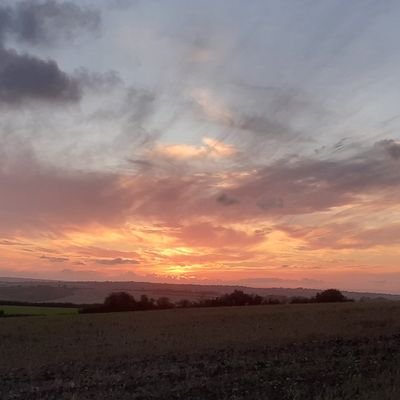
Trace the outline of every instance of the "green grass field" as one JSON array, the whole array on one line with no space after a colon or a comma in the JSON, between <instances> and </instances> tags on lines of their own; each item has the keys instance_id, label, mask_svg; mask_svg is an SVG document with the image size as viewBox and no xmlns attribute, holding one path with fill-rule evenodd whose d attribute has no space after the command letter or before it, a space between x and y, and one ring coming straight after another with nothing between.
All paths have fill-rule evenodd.
<instances>
[{"instance_id":1,"label":"green grass field","mask_svg":"<svg viewBox=\"0 0 400 400\"><path fill-rule=\"evenodd\" d=\"M28 316L42 316L75 314L79 313L77 308L50 307L28 306L18 306L0 305L0 311L3 311L6 316L30 315Z\"/></svg>"},{"instance_id":2,"label":"green grass field","mask_svg":"<svg viewBox=\"0 0 400 400\"><path fill-rule=\"evenodd\" d=\"M0 400L72 399L165 400L191 399L197 400L400 400L400 303L396 302L373 303L318 304L162 310L141 312L23 318L0 318Z\"/></svg>"}]
</instances>

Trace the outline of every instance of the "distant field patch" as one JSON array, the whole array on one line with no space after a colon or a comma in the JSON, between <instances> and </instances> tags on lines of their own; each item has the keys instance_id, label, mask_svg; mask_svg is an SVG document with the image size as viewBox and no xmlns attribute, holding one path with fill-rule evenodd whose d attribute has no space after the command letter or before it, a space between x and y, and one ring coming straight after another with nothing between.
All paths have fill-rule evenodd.
<instances>
[{"instance_id":1,"label":"distant field patch","mask_svg":"<svg viewBox=\"0 0 400 400\"><path fill-rule=\"evenodd\" d=\"M30 315L34 316L43 315L41 316L48 315L58 315L77 314L79 309L75 308L54 307L24 306L0 305L0 311L4 311L5 316L18 315Z\"/></svg>"}]
</instances>

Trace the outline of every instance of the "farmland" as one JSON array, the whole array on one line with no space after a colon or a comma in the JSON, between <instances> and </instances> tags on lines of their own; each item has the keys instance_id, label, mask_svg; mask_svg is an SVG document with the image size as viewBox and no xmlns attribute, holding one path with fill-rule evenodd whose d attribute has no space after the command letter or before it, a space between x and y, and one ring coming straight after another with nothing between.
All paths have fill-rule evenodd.
<instances>
[{"instance_id":1,"label":"farmland","mask_svg":"<svg viewBox=\"0 0 400 400\"><path fill-rule=\"evenodd\" d=\"M240 307L208 309L182 309L90 315L54 316L30 318L3 318L0 322L0 399L110 399L267 399L271 400L396 399L400 397L400 303L393 302L378 303L355 303Z\"/></svg>"}]
</instances>

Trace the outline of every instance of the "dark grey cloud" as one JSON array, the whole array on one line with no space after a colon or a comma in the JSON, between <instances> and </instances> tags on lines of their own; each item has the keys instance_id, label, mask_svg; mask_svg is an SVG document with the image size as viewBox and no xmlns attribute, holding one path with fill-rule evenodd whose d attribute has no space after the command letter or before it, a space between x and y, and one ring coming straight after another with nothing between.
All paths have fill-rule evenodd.
<instances>
[{"instance_id":1,"label":"dark grey cloud","mask_svg":"<svg viewBox=\"0 0 400 400\"><path fill-rule=\"evenodd\" d=\"M4 38L4 36L9 29L12 25L12 11L11 7L0 6L0 42L3 42Z\"/></svg>"},{"instance_id":2,"label":"dark grey cloud","mask_svg":"<svg viewBox=\"0 0 400 400\"><path fill-rule=\"evenodd\" d=\"M0 102L11 104L19 103L25 100L59 101L63 102L78 101L81 95L81 89L79 81L71 77L60 69L57 63L51 60L43 60L31 55L17 53L15 50L5 49L0 49Z\"/></svg>"},{"instance_id":3,"label":"dark grey cloud","mask_svg":"<svg viewBox=\"0 0 400 400\"><path fill-rule=\"evenodd\" d=\"M134 146L138 149L142 149L147 146L151 147L155 140L162 136L165 132L166 124L158 122L156 127L154 121L160 109L160 94L153 90L144 89L133 87L127 87L124 91L122 106L115 112L111 114L109 119L112 119L121 126L120 133L114 144L119 150L125 150L128 146L132 148ZM129 157L128 162L133 165L140 167L148 166L152 165L154 160L142 160L138 161L138 159ZM102 110L102 114L108 115L106 110Z\"/></svg>"},{"instance_id":4,"label":"dark grey cloud","mask_svg":"<svg viewBox=\"0 0 400 400\"><path fill-rule=\"evenodd\" d=\"M286 125L282 123L271 118L255 114L245 114L236 122L232 123L232 127L251 132L261 135L278 138L286 137L290 132L291 134L291 129Z\"/></svg>"},{"instance_id":5,"label":"dark grey cloud","mask_svg":"<svg viewBox=\"0 0 400 400\"><path fill-rule=\"evenodd\" d=\"M81 96L83 81L82 77L74 77L61 70L57 62L49 59L45 60L33 55L22 53L6 46L6 37L11 36L30 45L40 44L45 45L53 44L60 39L71 39L85 31L98 29L100 21L100 16L96 10L83 8L71 2L59 2L51 0L37 2L23 1L7 6L0 6L0 103L14 105L27 100L36 100L52 102L71 102L78 101Z\"/></svg>"},{"instance_id":6,"label":"dark grey cloud","mask_svg":"<svg viewBox=\"0 0 400 400\"><path fill-rule=\"evenodd\" d=\"M129 133L133 131L137 134L142 134L147 140L150 134L145 128L146 122L153 114L155 110L156 104L156 96L153 92L145 90L140 90L132 87L128 89L125 102L126 106L129 110L129 116L127 126L126 128Z\"/></svg>"},{"instance_id":7,"label":"dark grey cloud","mask_svg":"<svg viewBox=\"0 0 400 400\"><path fill-rule=\"evenodd\" d=\"M395 140L391 139L386 139L388 140L383 140L377 143L378 146L383 146L391 158L398 160L400 159L400 142L396 142Z\"/></svg>"},{"instance_id":8,"label":"dark grey cloud","mask_svg":"<svg viewBox=\"0 0 400 400\"><path fill-rule=\"evenodd\" d=\"M46 45L53 44L60 40L70 40L87 31L94 32L99 30L101 18L98 11L91 8L86 8L74 3L66 1L45 0L47 1L22 1L17 3L11 14L8 25L10 33L15 36L17 40L23 41L32 45Z\"/></svg>"},{"instance_id":9,"label":"dark grey cloud","mask_svg":"<svg viewBox=\"0 0 400 400\"><path fill-rule=\"evenodd\" d=\"M107 6L111 9L127 9L131 7L134 3L135 4L139 2L136 0L108 0L107 2Z\"/></svg>"},{"instance_id":10,"label":"dark grey cloud","mask_svg":"<svg viewBox=\"0 0 400 400\"><path fill-rule=\"evenodd\" d=\"M213 91L194 94L193 109L198 117L212 123L220 125L221 137L230 137L240 144L241 153L239 158L243 159L247 157L250 162L254 157L270 156L282 150L284 143L290 143L294 153L297 145L303 145L311 141L311 133L317 130L322 130L327 123L332 120L333 114L312 95L303 89L290 89L283 87L265 87L240 83L228 85L220 83Z\"/></svg>"},{"instance_id":11,"label":"dark grey cloud","mask_svg":"<svg viewBox=\"0 0 400 400\"><path fill-rule=\"evenodd\" d=\"M238 203L240 202L236 199L227 195L228 194L222 193L216 199L217 202L223 205L228 206L233 205Z\"/></svg>"},{"instance_id":12,"label":"dark grey cloud","mask_svg":"<svg viewBox=\"0 0 400 400\"><path fill-rule=\"evenodd\" d=\"M132 164L141 169L147 170L154 167L156 165L151 161L143 159L128 159L127 161Z\"/></svg>"},{"instance_id":13,"label":"dark grey cloud","mask_svg":"<svg viewBox=\"0 0 400 400\"><path fill-rule=\"evenodd\" d=\"M116 71L110 71L103 73L97 73L89 71L84 68L79 68L74 74L74 78L79 81L81 85L97 91L106 91L119 86L123 84L122 79Z\"/></svg>"},{"instance_id":14,"label":"dark grey cloud","mask_svg":"<svg viewBox=\"0 0 400 400\"><path fill-rule=\"evenodd\" d=\"M234 110L235 119L232 123L232 127L253 133L264 138L273 138L279 140L291 138L298 134L295 127L297 120L302 118L306 115L312 114L314 119L320 121L327 117L328 113L321 104L319 104L304 90L297 90L281 87L249 85L241 83L237 85L236 94L240 102L247 98L247 104L239 108Z\"/></svg>"},{"instance_id":15,"label":"dark grey cloud","mask_svg":"<svg viewBox=\"0 0 400 400\"><path fill-rule=\"evenodd\" d=\"M267 196L267 197L262 199L262 200L257 202L257 206L261 208L262 209L267 210L279 208L283 208L284 206L284 201L281 197Z\"/></svg>"},{"instance_id":16,"label":"dark grey cloud","mask_svg":"<svg viewBox=\"0 0 400 400\"><path fill-rule=\"evenodd\" d=\"M239 199L242 204L255 204L265 212L276 214L291 214L308 213L327 209L352 202L357 196L372 193L384 196L386 192L400 186L400 175L396 157L397 145L390 140L378 143L370 149L344 159L317 159L290 157L282 159L266 167L261 168L235 188L226 191L227 195Z\"/></svg>"}]
</instances>

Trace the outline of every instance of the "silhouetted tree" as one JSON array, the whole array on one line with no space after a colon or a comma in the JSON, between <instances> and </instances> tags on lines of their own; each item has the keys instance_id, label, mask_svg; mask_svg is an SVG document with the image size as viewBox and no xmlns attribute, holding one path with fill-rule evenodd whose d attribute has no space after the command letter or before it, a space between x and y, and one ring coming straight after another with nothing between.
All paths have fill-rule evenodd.
<instances>
[{"instance_id":1,"label":"silhouetted tree","mask_svg":"<svg viewBox=\"0 0 400 400\"><path fill-rule=\"evenodd\" d=\"M195 304L190 301L186 299L181 299L183 300L180 300L176 303L177 307L183 308L187 308L192 306Z\"/></svg>"},{"instance_id":2,"label":"silhouetted tree","mask_svg":"<svg viewBox=\"0 0 400 400\"><path fill-rule=\"evenodd\" d=\"M259 295L254 295L252 296L252 300L251 304L254 305L261 305L263 302L263 297Z\"/></svg>"},{"instance_id":3,"label":"silhouetted tree","mask_svg":"<svg viewBox=\"0 0 400 400\"><path fill-rule=\"evenodd\" d=\"M175 303L171 302L169 298L165 297L161 297L155 301L155 300L143 294L139 301L135 301L134 297L128 293L124 292L111 293L105 300L103 304L86 305L78 311L81 313L99 313L119 311L149 310L154 309L168 309L176 307L182 308L193 307L210 307L233 306L259 305L261 304L268 305L306 303L320 303L335 302L354 301L347 298L337 289L328 289L311 298L303 297L299 296L290 298L290 299L285 296L270 295L265 297L260 296L256 294L248 294L240 290L234 290L234 291L212 299L203 299L196 301L192 301L183 299Z\"/></svg>"},{"instance_id":4,"label":"silhouetted tree","mask_svg":"<svg viewBox=\"0 0 400 400\"><path fill-rule=\"evenodd\" d=\"M235 291L230 294L226 294L228 295L223 296L223 298L226 302L227 305L237 306L242 305L247 305L251 303L251 296L247 294L240 290L233 290Z\"/></svg>"},{"instance_id":5,"label":"silhouetted tree","mask_svg":"<svg viewBox=\"0 0 400 400\"><path fill-rule=\"evenodd\" d=\"M104 302L104 307L112 311L119 311L134 310L137 304L133 296L128 293L124 292L114 292L107 296Z\"/></svg>"},{"instance_id":6,"label":"silhouetted tree","mask_svg":"<svg viewBox=\"0 0 400 400\"><path fill-rule=\"evenodd\" d=\"M349 301L339 290L335 289L327 289L320 293L317 293L315 297L315 301L318 303L335 302L342 302Z\"/></svg>"},{"instance_id":7,"label":"silhouetted tree","mask_svg":"<svg viewBox=\"0 0 400 400\"><path fill-rule=\"evenodd\" d=\"M168 297L161 297L157 299L156 302L157 307L161 309L165 309L174 308L175 305L172 303Z\"/></svg>"},{"instance_id":8,"label":"silhouetted tree","mask_svg":"<svg viewBox=\"0 0 400 400\"><path fill-rule=\"evenodd\" d=\"M141 295L140 301L137 303L138 309L143 310L147 310L152 309L155 307L153 299L149 299L149 297L148 296L143 294L144 295Z\"/></svg>"},{"instance_id":9,"label":"silhouetted tree","mask_svg":"<svg viewBox=\"0 0 400 400\"><path fill-rule=\"evenodd\" d=\"M278 299L280 298L271 297L269 297L264 299L263 304L268 305L275 305L284 304Z\"/></svg>"}]
</instances>

